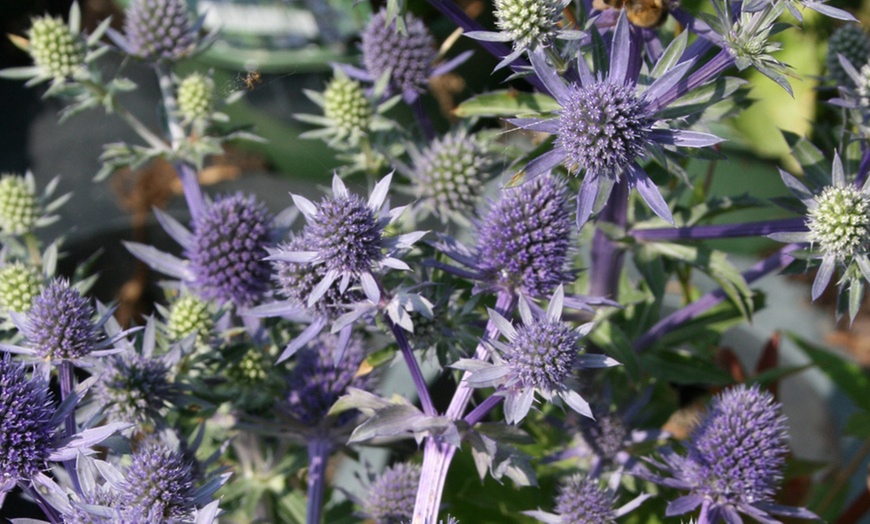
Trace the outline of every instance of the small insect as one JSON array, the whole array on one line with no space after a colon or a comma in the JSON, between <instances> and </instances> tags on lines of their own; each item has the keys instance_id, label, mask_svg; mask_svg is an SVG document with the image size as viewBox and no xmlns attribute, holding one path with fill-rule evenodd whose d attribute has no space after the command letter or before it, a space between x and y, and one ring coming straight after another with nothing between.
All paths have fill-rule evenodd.
<instances>
[{"instance_id":1,"label":"small insect","mask_svg":"<svg viewBox=\"0 0 870 524\"><path fill-rule=\"evenodd\" d=\"M262 82L261 74L259 70L248 72L244 78L242 78L242 81L246 87L246 89L250 91L254 89L256 85Z\"/></svg>"},{"instance_id":2,"label":"small insect","mask_svg":"<svg viewBox=\"0 0 870 524\"><path fill-rule=\"evenodd\" d=\"M627 18L629 22L636 26L644 28L655 28L661 26L667 19L669 12L669 4L668 0L593 0L593 8L603 11L607 9L625 9Z\"/></svg>"}]
</instances>

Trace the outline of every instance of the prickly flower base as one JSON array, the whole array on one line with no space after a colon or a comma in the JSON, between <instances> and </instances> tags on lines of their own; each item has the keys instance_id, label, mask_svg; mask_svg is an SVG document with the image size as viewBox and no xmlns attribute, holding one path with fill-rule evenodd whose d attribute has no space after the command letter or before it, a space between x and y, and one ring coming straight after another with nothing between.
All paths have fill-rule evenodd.
<instances>
[{"instance_id":1,"label":"prickly flower base","mask_svg":"<svg viewBox=\"0 0 870 524\"><path fill-rule=\"evenodd\" d=\"M870 197L853 186L835 187L826 187L816 199L817 204L815 208L810 210L807 221L810 240L825 253L830 253L841 259L852 256L860 252L866 252L870 246Z\"/></svg>"}]
</instances>

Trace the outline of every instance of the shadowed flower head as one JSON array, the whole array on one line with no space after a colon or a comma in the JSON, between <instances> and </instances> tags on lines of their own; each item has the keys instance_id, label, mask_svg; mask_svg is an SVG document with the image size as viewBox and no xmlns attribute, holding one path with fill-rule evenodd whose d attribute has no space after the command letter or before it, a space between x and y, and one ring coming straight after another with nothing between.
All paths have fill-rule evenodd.
<instances>
[{"instance_id":1,"label":"shadowed flower head","mask_svg":"<svg viewBox=\"0 0 870 524\"><path fill-rule=\"evenodd\" d=\"M147 357L133 352L127 352L122 354L110 356L96 388L96 394L110 421L130 422L140 426L160 419L162 411L175 395L175 388L169 381L169 366L161 360Z\"/></svg>"},{"instance_id":2,"label":"shadowed flower head","mask_svg":"<svg viewBox=\"0 0 870 524\"><path fill-rule=\"evenodd\" d=\"M246 306L257 300L267 289L270 277L269 264L263 260L268 254L266 250L271 242L269 229L272 217L263 204L252 195L246 196L240 193L217 199L194 221L191 247L187 252L195 278L195 283L204 298Z\"/></svg>"},{"instance_id":3,"label":"shadowed flower head","mask_svg":"<svg viewBox=\"0 0 870 524\"><path fill-rule=\"evenodd\" d=\"M181 451L176 451L161 443L154 441L147 441L131 457L131 465L124 470L124 490L121 501L127 508L143 510L160 518L184 518L194 511L198 465Z\"/></svg>"},{"instance_id":4,"label":"shadowed flower head","mask_svg":"<svg viewBox=\"0 0 870 524\"><path fill-rule=\"evenodd\" d=\"M836 30L828 40L828 46L825 63L829 76L837 86L856 87L853 80L842 67L839 57L841 55L856 68L862 68L870 59L870 38L860 24L846 24Z\"/></svg>"},{"instance_id":5,"label":"shadowed flower head","mask_svg":"<svg viewBox=\"0 0 870 524\"><path fill-rule=\"evenodd\" d=\"M176 61L189 55L197 42L197 29L191 21L185 0L133 0L127 11L124 26L126 41L125 50L132 55L153 63L164 61Z\"/></svg>"},{"instance_id":6,"label":"shadowed flower head","mask_svg":"<svg viewBox=\"0 0 870 524\"><path fill-rule=\"evenodd\" d=\"M576 391L580 386L574 375L578 369L588 369L614 366L620 364L606 355L580 353L579 341L593 328L592 322L576 328L561 320L564 292L561 285L553 295L545 315L534 315L526 299L520 299L519 306L522 324L516 327L495 311L490 310L490 317L507 341L491 340L490 344L494 350L492 365L464 359L453 366L473 372L466 380L471 387L498 387L496 393L505 397L504 411L507 422L513 424L519 423L530 411L536 391L549 402L563 402L576 412L587 417L592 417L590 406Z\"/></svg>"},{"instance_id":7,"label":"shadowed flower head","mask_svg":"<svg viewBox=\"0 0 870 524\"><path fill-rule=\"evenodd\" d=\"M55 279L46 286L38 296L33 299L32 306L26 316L22 331L28 344L39 358L55 360L77 360L91 353L98 346L99 330L92 320L95 311L89 299L82 296L78 290L62 279Z\"/></svg>"},{"instance_id":8,"label":"shadowed flower head","mask_svg":"<svg viewBox=\"0 0 870 524\"><path fill-rule=\"evenodd\" d=\"M781 414L781 406L770 393L760 390L757 385L749 388L741 384L720 394L713 399L705 416L690 435L685 458L669 450L663 453L663 463L652 462L672 478L651 477L652 481L668 486L687 490L691 493L669 503L666 516L680 515L701 506L700 522L711 524L718 522L741 522L741 513L763 522L772 522L773 514L813 520L818 517L805 509L786 507L774 503L773 497L781 480L788 450L786 420Z\"/></svg>"},{"instance_id":9,"label":"shadowed flower head","mask_svg":"<svg viewBox=\"0 0 870 524\"><path fill-rule=\"evenodd\" d=\"M338 398L346 393L348 386L366 390L373 380L369 374L358 376L359 369L366 355L360 340L353 337L344 350L343 357L336 362L336 354L339 350L337 336L324 334L316 338L296 354L294 367L287 379L289 394L286 405L287 411L295 418L308 426L314 426L322 422L326 417L328 412Z\"/></svg>"},{"instance_id":10,"label":"shadowed flower head","mask_svg":"<svg viewBox=\"0 0 870 524\"><path fill-rule=\"evenodd\" d=\"M406 463L399 463L385 469L383 473L376 479L369 489L365 503L365 512L378 524L402 524L412 519L417 489L420 481L421 469L419 465Z\"/></svg>"},{"instance_id":11,"label":"shadowed flower head","mask_svg":"<svg viewBox=\"0 0 870 524\"><path fill-rule=\"evenodd\" d=\"M389 71L390 79L389 84L394 92L420 94L426 90L436 57L435 42L422 20L409 13L405 15L405 32L398 31L395 19L387 24L387 9L382 9L372 17L362 34L362 45L363 61L367 71L376 81Z\"/></svg>"},{"instance_id":12,"label":"shadowed flower head","mask_svg":"<svg viewBox=\"0 0 870 524\"><path fill-rule=\"evenodd\" d=\"M516 291L530 297L546 297L559 285L573 280L573 276L567 269L573 229L566 185L563 180L550 176L543 176L518 188L507 189L502 192L500 200L493 205L479 229L477 247L480 270L488 279L491 287Z\"/></svg>"}]
</instances>

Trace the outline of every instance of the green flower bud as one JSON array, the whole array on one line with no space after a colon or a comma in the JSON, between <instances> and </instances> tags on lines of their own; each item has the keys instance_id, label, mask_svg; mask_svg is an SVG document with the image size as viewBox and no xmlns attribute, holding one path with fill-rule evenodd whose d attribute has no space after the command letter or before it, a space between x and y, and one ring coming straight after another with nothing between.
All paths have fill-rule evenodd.
<instances>
[{"instance_id":1,"label":"green flower bud","mask_svg":"<svg viewBox=\"0 0 870 524\"><path fill-rule=\"evenodd\" d=\"M9 234L19 235L32 231L40 215L39 203L33 187L25 178L13 175L1 175L0 180L0 229Z\"/></svg>"},{"instance_id":2,"label":"green flower bud","mask_svg":"<svg viewBox=\"0 0 870 524\"><path fill-rule=\"evenodd\" d=\"M204 344L211 335L214 325L214 320L207 302L195 296L189 295L180 298L171 305L167 326L169 337L176 342L196 332L196 344Z\"/></svg>"},{"instance_id":3,"label":"green flower bud","mask_svg":"<svg viewBox=\"0 0 870 524\"><path fill-rule=\"evenodd\" d=\"M865 250L870 242L870 217L867 212L870 208L870 197L851 185L841 187L829 186L816 198L817 206L810 211L807 223L811 241L827 254L832 254L841 259L857 254Z\"/></svg>"},{"instance_id":4,"label":"green flower bud","mask_svg":"<svg viewBox=\"0 0 870 524\"><path fill-rule=\"evenodd\" d=\"M29 42L29 51L36 65L44 69L48 75L56 79L62 79L73 75L76 70L84 64L86 51L84 43L77 35L73 34L69 27L60 18L46 17L33 19L31 28L28 33Z\"/></svg>"},{"instance_id":5,"label":"green flower bud","mask_svg":"<svg viewBox=\"0 0 870 524\"><path fill-rule=\"evenodd\" d=\"M343 75L336 75L328 85L323 93L325 117L335 122L335 126L339 132L350 135L364 132L368 129L373 113L372 107L359 83L350 79Z\"/></svg>"},{"instance_id":6,"label":"green flower bud","mask_svg":"<svg viewBox=\"0 0 870 524\"><path fill-rule=\"evenodd\" d=\"M0 268L0 306L3 310L23 313L29 311L33 298L39 295L42 289L42 278L38 271L21 263L11 263Z\"/></svg>"},{"instance_id":7,"label":"green flower bud","mask_svg":"<svg viewBox=\"0 0 870 524\"><path fill-rule=\"evenodd\" d=\"M210 115L214 101L214 82L207 76L198 73L194 73L184 78L178 87L178 104L181 115L187 121L192 121L206 118Z\"/></svg>"}]
</instances>

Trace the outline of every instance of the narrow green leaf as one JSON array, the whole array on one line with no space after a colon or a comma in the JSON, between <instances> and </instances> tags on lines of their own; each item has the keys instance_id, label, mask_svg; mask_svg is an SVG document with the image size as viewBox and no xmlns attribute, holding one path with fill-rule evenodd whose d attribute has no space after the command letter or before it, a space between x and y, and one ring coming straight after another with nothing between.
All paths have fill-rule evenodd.
<instances>
[{"instance_id":1,"label":"narrow green leaf","mask_svg":"<svg viewBox=\"0 0 870 524\"><path fill-rule=\"evenodd\" d=\"M812 361L825 374L860 408L865 411L870 412L870 378L859 365L844 358L825 348L817 346L805 340L798 335L790 332L785 335L796 344Z\"/></svg>"},{"instance_id":2,"label":"narrow green leaf","mask_svg":"<svg viewBox=\"0 0 870 524\"><path fill-rule=\"evenodd\" d=\"M497 91L473 97L460 104L454 111L455 115L462 118L473 117L511 117L519 115L551 112L559 110L560 106L557 101L548 95L537 93L521 93L506 91Z\"/></svg>"}]
</instances>

